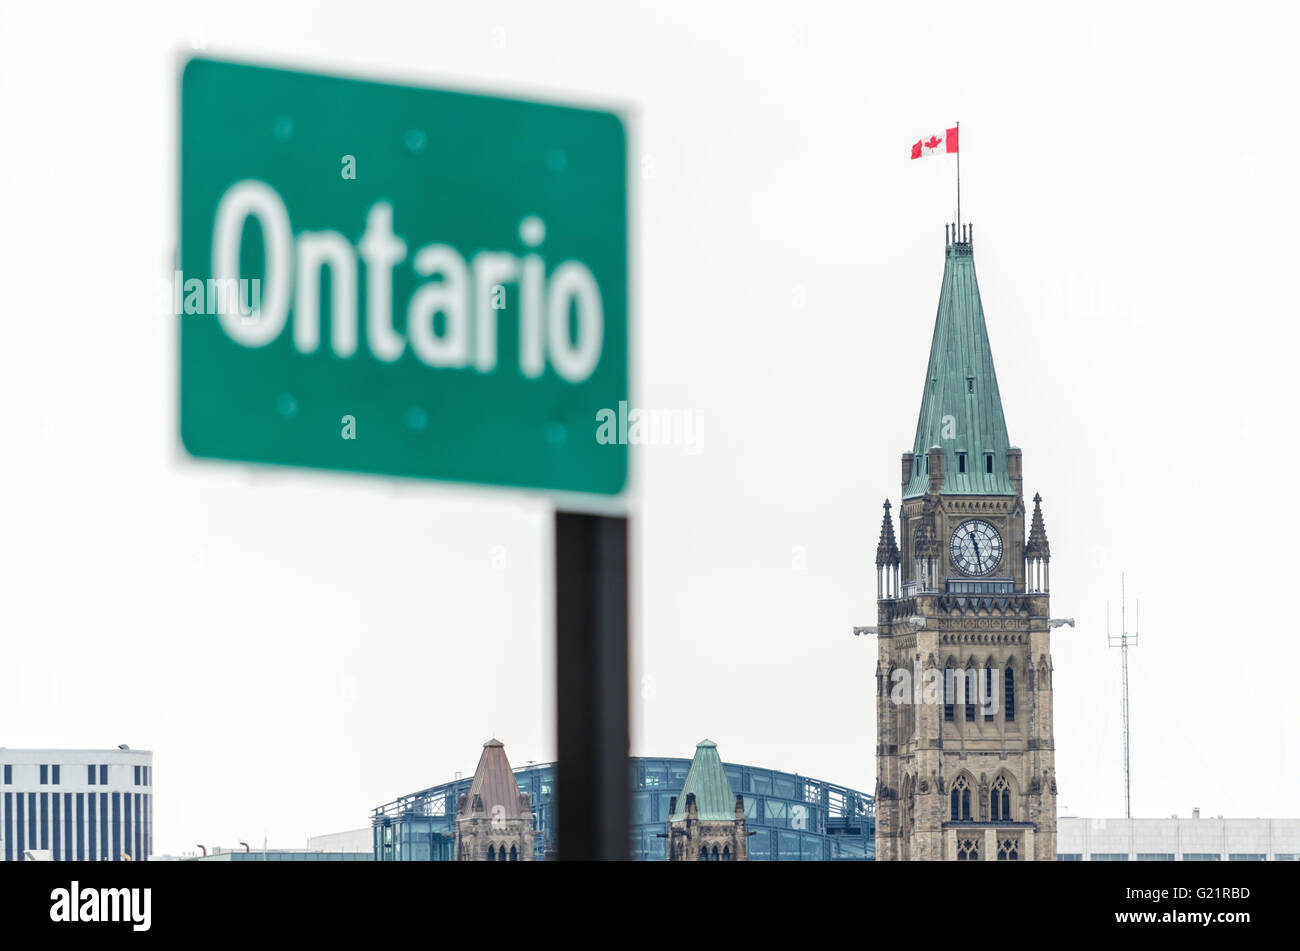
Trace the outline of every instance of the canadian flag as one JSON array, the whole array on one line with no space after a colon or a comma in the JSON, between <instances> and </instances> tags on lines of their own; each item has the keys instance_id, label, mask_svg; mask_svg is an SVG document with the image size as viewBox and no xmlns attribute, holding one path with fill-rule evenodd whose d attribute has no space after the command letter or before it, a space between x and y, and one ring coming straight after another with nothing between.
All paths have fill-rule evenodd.
<instances>
[{"instance_id":1,"label":"canadian flag","mask_svg":"<svg viewBox=\"0 0 1300 951\"><path fill-rule=\"evenodd\" d=\"M933 155L958 153L958 128L954 127L947 130L944 136L932 136L918 141L911 147L911 158L916 159Z\"/></svg>"}]
</instances>

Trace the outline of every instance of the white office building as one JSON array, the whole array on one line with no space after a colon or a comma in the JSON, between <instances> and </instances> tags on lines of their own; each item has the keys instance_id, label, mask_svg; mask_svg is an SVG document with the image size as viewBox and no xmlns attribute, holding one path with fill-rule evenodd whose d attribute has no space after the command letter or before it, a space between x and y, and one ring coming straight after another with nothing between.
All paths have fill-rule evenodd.
<instances>
[{"instance_id":1,"label":"white office building","mask_svg":"<svg viewBox=\"0 0 1300 951\"><path fill-rule=\"evenodd\" d=\"M1058 817L1057 860L1092 861L1300 861L1300 819L1238 818L1202 818L1195 813L1192 818L1144 819Z\"/></svg>"},{"instance_id":2,"label":"white office building","mask_svg":"<svg viewBox=\"0 0 1300 951\"><path fill-rule=\"evenodd\" d=\"M374 853L374 830L368 827L359 829L308 837L307 846L308 851L339 853Z\"/></svg>"},{"instance_id":3,"label":"white office building","mask_svg":"<svg viewBox=\"0 0 1300 951\"><path fill-rule=\"evenodd\" d=\"M21 750L0 748L0 856L5 862L38 859L99 861L147 860L153 845L152 752L129 749L126 745L113 749L29 749Z\"/></svg>"}]
</instances>

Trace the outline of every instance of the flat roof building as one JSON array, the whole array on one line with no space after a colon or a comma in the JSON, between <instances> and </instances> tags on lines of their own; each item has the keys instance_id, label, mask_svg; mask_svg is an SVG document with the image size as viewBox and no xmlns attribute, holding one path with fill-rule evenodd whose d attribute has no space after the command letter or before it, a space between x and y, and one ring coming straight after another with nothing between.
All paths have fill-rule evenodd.
<instances>
[{"instance_id":1,"label":"flat roof building","mask_svg":"<svg viewBox=\"0 0 1300 951\"><path fill-rule=\"evenodd\" d=\"M327 851L311 849L235 849L219 848L205 855L193 856L184 856L183 861L220 862L346 862L373 861L373 855L369 852L342 851L338 850Z\"/></svg>"},{"instance_id":2,"label":"flat roof building","mask_svg":"<svg viewBox=\"0 0 1300 951\"><path fill-rule=\"evenodd\" d=\"M1058 861L1300 861L1300 819L1238 818L1194 818L1148 819L1059 817L1058 822Z\"/></svg>"},{"instance_id":3,"label":"flat roof building","mask_svg":"<svg viewBox=\"0 0 1300 951\"><path fill-rule=\"evenodd\" d=\"M307 846L308 851L335 852L343 853L348 852L371 854L373 849L373 841L372 830L368 827L308 837Z\"/></svg>"},{"instance_id":4,"label":"flat roof building","mask_svg":"<svg viewBox=\"0 0 1300 951\"><path fill-rule=\"evenodd\" d=\"M54 860L103 861L146 861L153 847L152 752L122 746L112 749L0 749L0 860L21 861L29 854Z\"/></svg>"}]
</instances>

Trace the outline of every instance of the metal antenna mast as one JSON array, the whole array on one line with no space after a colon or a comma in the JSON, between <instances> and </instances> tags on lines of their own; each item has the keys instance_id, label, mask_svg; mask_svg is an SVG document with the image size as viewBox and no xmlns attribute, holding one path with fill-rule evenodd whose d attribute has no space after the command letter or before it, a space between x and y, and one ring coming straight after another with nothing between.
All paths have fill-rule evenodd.
<instances>
[{"instance_id":1,"label":"metal antenna mast","mask_svg":"<svg viewBox=\"0 0 1300 951\"><path fill-rule=\"evenodd\" d=\"M1107 634L1109 647L1119 647L1121 651L1123 687L1124 776L1126 818L1131 819L1130 768L1130 725L1128 659L1128 647L1138 645L1138 628L1140 624L1140 603L1135 601L1135 629L1132 635L1128 634L1126 626L1126 600L1125 579L1122 573L1121 580L1121 633L1113 636L1110 631L1110 603L1107 604Z\"/></svg>"}]
</instances>

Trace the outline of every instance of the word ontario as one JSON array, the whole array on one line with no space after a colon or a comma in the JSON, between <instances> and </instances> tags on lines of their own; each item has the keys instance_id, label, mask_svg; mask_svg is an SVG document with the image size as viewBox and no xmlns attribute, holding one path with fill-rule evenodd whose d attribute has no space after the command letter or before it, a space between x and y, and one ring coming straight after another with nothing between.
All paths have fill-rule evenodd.
<instances>
[{"instance_id":1,"label":"word ontario","mask_svg":"<svg viewBox=\"0 0 1300 951\"><path fill-rule=\"evenodd\" d=\"M337 358L353 358L359 347L359 314L364 306L365 346L376 360L392 363L403 357L407 347L427 366L490 373L497 367L497 322L506 311L500 306L501 288L512 283L518 290L518 370L524 378L539 378L548 365L563 379L574 384L586 381L599 363L603 339L603 308L600 290L592 272L579 260L565 260L548 273L544 258L534 250L519 256L504 250L481 250L468 261L456 248L444 243L429 243L410 252L406 241L393 231L393 205L380 200L369 207L362 236L355 248L342 233L330 230L293 232L288 210L279 194L265 182L249 179L235 183L224 192L216 210L212 249L212 274L216 281L238 280L244 226L252 218L260 225L265 252L260 304L252 318L236 313L218 313L218 321L231 340L244 347L261 348L280 338L293 308L292 344L302 354L314 354L321 346L321 287L323 271L330 270L329 347ZM406 262L422 280L406 303L405 337L394 327L393 274ZM519 239L529 249L537 249L546 238L543 220L531 215L520 222ZM358 298L358 273L363 265L366 284L364 305Z\"/></svg>"}]
</instances>

